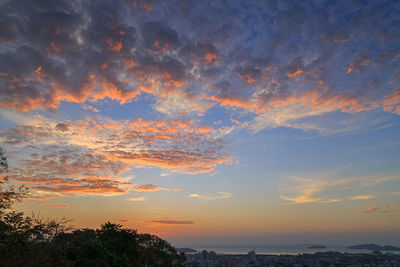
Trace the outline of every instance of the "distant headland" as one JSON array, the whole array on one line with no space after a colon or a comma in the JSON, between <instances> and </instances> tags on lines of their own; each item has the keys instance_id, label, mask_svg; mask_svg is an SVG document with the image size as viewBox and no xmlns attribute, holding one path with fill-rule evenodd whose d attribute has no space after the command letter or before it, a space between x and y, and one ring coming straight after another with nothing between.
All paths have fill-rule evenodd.
<instances>
[{"instance_id":1,"label":"distant headland","mask_svg":"<svg viewBox=\"0 0 400 267\"><path fill-rule=\"evenodd\" d=\"M375 244L360 244L362 245L357 245L348 247L348 249L352 249L361 250L361 249L377 251L400 251L400 249L399 247L389 246L382 246Z\"/></svg>"}]
</instances>

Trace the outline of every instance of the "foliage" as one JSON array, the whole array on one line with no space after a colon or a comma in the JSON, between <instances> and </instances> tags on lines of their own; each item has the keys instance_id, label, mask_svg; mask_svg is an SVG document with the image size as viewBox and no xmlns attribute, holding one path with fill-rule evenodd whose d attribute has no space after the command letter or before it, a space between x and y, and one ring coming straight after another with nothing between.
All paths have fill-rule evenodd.
<instances>
[{"instance_id":1,"label":"foliage","mask_svg":"<svg viewBox=\"0 0 400 267\"><path fill-rule=\"evenodd\" d=\"M8 170L8 166L7 157L5 152L0 146L0 216L8 209L10 208L13 202L22 200L28 196L27 189L23 186L16 188L12 185L10 185L6 174Z\"/></svg>"},{"instance_id":2,"label":"foliage","mask_svg":"<svg viewBox=\"0 0 400 267\"><path fill-rule=\"evenodd\" d=\"M184 266L185 258L184 254L180 254L166 241L156 236L148 234L140 234L135 230L122 228L122 225L108 222L100 226L100 230L84 229L73 230L69 225L69 221L64 218L57 220L44 219L37 215L26 216L21 212L17 212L11 209L13 202L21 200L27 196L26 188L21 187L17 189L10 185L6 177L2 177L0 184L0 266L120 266ZM8 168L7 160L4 150L0 149L0 163L1 173L5 173Z\"/></svg>"}]
</instances>

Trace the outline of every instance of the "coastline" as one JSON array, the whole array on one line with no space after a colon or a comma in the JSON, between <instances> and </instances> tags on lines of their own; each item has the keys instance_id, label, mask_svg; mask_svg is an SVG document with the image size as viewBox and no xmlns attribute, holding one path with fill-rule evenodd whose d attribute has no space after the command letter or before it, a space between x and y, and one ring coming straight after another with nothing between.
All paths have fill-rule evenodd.
<instances>
[{"instance_id":1,"label":"coastline","mask_svg":"<svg viewBox=\"0 0 400 267\"><path fill-rule=\"evenodd\" d=\"M234 247L222 246L191 246L191 248L197 251L189 254L195 254L200 252L204 250L209 251L213 251L217 254L224 255L243 255L247 254L251 251L253 251L258 255L289 255L310 254L314 254L320 252L335 252L357 254L371 254L375 251L364 249L349 249L344 246L327 246L323 249L309 249L305 246L300 245L298 246L238 246ZM382 251L382 253L389 253L393 254L400 255L400 251Z\"/></svg>"}]
</instances>

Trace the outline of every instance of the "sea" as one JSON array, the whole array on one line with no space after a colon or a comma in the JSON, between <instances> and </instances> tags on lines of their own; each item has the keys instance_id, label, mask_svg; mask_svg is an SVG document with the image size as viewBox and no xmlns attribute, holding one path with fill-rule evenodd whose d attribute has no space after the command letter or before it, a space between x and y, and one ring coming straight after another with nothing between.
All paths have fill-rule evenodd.
<instances>
[{"instance_id":1,"label":"sea","mask_svg":"<svg viewBox=\"0 0 400 267\"><path fill-rule=\"evenodd\" d=\"M327 245L323 245L327 248L319 249L313 249L309 248L313 244L301 244L299 245L272 245L242 246L234 246L214 245L210 246L198 245L190 246L190 248L195 249L198 253L204 250L217 252L215 253L220 254L246 254L251 251L255 251L256 254L269 255L286 255L311 254L318 252L326 252L331 251L345 253L374 253L370 250L356 249L349 249L345 246ZM400 251L394 251L388 253L400 254Z\"/></svg>"}]
</instances>

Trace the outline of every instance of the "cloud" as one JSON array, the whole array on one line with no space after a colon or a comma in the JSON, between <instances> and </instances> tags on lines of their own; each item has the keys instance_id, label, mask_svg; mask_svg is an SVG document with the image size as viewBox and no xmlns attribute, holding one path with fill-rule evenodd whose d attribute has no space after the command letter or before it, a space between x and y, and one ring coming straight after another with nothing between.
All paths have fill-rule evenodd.
<instances>
[{"instance_id":1,"label":"cloud","mask_svg":"<svg viewBox=\"0 0 400 267\"><path fill-rule=\"evenodd\" d=\"M17 1L3 1L0 5L0 112L9 128L0 128L0 141L18 152L25 160L16 160L15 179L30 181L38 190L60 192L123 193L136 185L120 182L131 168L159 168L166 172L191 174L212 173L221 165L234 164L234 153L224 138L243 129L249 129L250 134L277 127L285 127L328 134L386 127L389 121L400 114L400 92L398 84L400 58L397 50L399 25L394 23L397 7L391 0L378 5L374 2L336 2L328 6L318 1L304 1L291 5L272 4L267 1L253 1L245 5L236 1L216 1L212 6L200 1L185 2L141 1L59 1L30 1L21 6ZM297 181L310 187L282 196L290 201L299 203L336 200L320 196L321 191L331 188L325 182ZM62 185L35 185L41 179L52 181L62 180ZM127 107L135 112L121 120L122 112L111 113ZM211 122L232 117L241 120L215 125ZM112 119L99 115L112 113ZM327 20L327 14L336 19Z\"/></svg>"},{"instance_id":2,"label":"cloud","mask_svg":"<svg viewBox=\"0 0 400 267\"><path fill-rule=\"evenodd\" d=\"M53 202L45 201L30 201L30 203L38 205L44 205L49 207L62 208L68 208L69 206L65 204Z\"/></svg>"},{"instance_id":3,"label":"cloud","mask_svg":"<svg viewBox=\"0 0 400 267\"><path fill-rule=\"evenodd\" d=\"M132 187L129 188L130 190L138 192L146 192L163 191L179 191L179 189L173 189L165 188L158 186L157 186L150 184L146 184L144 185L136 185Z\"/></svg>"},{"instance_id":4,"label":"cloud","mask_svg":"<svg viewBox=\"0 0 400 267\"><path fill-rule=\"evenodd\" d=\"M146 200L144 197L133 197L128 199L129 201L138 202L142 202Z\"/></svg>"},{"instance_id":5,"label":"cloud","mask_svg":"<svg viewBox=\"0 0 400 267\"><path fill-rule=\"evenodd\" d=\"M161 23L157 22L147 22L142 24L140 28L142 36L144 40L145 45L156 52L161 50L164 54L167 50L177 48L180 44L178 34L174 30L167 27Z\"/></svg>"},{"instance_id":6,"label":"cloud","mask_svg":"<svg viewBox=\"0 0 400 267\"><path fill-rule=\"evenodd\" d=\"M320 203L331 203L340 202L343 200L339 199L324 199L326 200L321 200Z\"/></svg>"},{"instance_id":7,"label":"cloud","mask_svg":"<svg viewBox=\"0 0 400 267\"><path fill-rule=\"evenodd\" d=\"M349 198L349 199L354 200L366 200L375 198L375 196L371 195L358 195L350 197Z\"/></svg>"},{"instance_id":8,"label":"cloud","mask_svg":"<svg viewBox=\"0 0 400 267\"><path fill-rule=\"evenodd\" d=\"M152 95L153 106L156 111L172 116L194 114L201 117L215 105L228 109L241 109L256 116L251 127L254 131L280 126L303 128L298 121L303 118L338 111L351 114L369 110L382 109L387 112L398 113L400 101L397 96L398 88L389 82L396 76L399 56L395 49L398 26L393 26L388 18L395 16L393 2L377 6L373 3L363 3L354 8L352 3L336 3L328 7L312 1L304 4L275 6L262 2L249 3L247 9L235 2L225 3L219 2L207 7L202 3L169 4L168 8L160 2L135 1L129 4L123 1L83 3L79 1L60 1L52 4L26 3L23 8L12 2L2 3L3 18L0 34L1 49L0 58L1 107L25 112L37 109L57 110L62 102L78 103L85 109L99 110L89 104L110 99L122 105L138 100L143 95ZM256 22L259 15L250 10L260 10L268 19L266 23ZM323 18L332 11L338 19L328 22ZM230 86L223 89L213 86L229 80ZM246 18L249 14L256 19L250 23ZM368 18L373 18L380 24L372 24ZM267 33L268 39L263 38L259 32ZM353 47L346 45L351 40ZM355 9L361 11L354 16ZM378 86L380 94L374 91ZM285 113L275 119L278 113ZM379 47L377 51L369 47ZM344 23L351 14L351 19Z\"/></svg>"},{"instance_id":9,"label":"cloud","mask_svg":"<svg viewBox=\"0 0 400 267\"><path fill-rule=\"evenodd\" d=\"M298 196L296 197L292 197L282 196L280 197L281 199L289 201L293 203L294 204L301 204L313 202L318 202L323 203L321 199L320 198L316 198L309 195L311 193L307 192L303 192L303 195Z\"/></svg>"},{"instance_id":10,"label":"cloud","mask_svg":"<svg viewBox=\"0 0 400 267\"><path fill-rule=\"evenodd\" d=\"M371 206L367 208L368 209L362 211L362 213L369 214L389 214L396 213L400 212L400 210L395 209L393 205L392 204L388 204L388 205L381 207L375 206Z\"/></svg>"},{"instance_id":11,"label":"cloud","mask_svg":"<svg viewBox=\"0 0 400 267\"><path fill-rule=\"evenodd\" d=\"M281 126L308 130L312 129L322 132L332 132L329 125L324 125L323 119L320 120L321 116L338 111L351 114L351 118L356 118L359 116L358 127L368 127L368 125L362 122L361 116L356 113L371 111L379 107L383 107L387 111L392 111L395 109L390 107L390 102L387 97L397 92L395 91L379 100L369 100L359 96L350 94L346 95L337 94L335 95L323 95L316 91L307 91L303 93L295 96L269 101L273 108L259 114L250 124L250 129L257 133L264 129L280 127ZM349 130L348 125L343 125L342 130ZM380 121L376 121L371 125L377 125ZM340 122L335 122L336 128ZM396 100L392 102L397 102ZM322 118L327 118L326 116Z\"/></svg>"},{"instance_id":12,"label":"cloud","mask_svg":"<svg viewBox=\"0 0 400 267\"><path fill-rule=\"evenodd\" d=\"M34 128L30 127L18 127L18 139L13 139L17 144L34 143L43 147L42 148L22 146L18 154L15 163L9 170L8 176L10 180L27 186L32 191L37 193L30 198L38 199L60 198L64 194L90 194L109 195L126 194L132 191L178 191L178 189L162 187L150 184L142 185L135 185L127 181L121 177L132 168L128 164L117 160L111 159L103 152L85 148L85 146L69 146L66 148L51 144L48 139L59 130L51 127L45 127L50 132L46 135L42 134L43 129L39 127ZM69 136L74 129L75 125L67 131L62 131L56 135L65 135ZM54 196L46 193L59 193ZM23 158L18 158L20 153Z\"/></svg>"},{"instance_id":13,"label":"cloud","mask_svg":"<svg viewBox=\"0 0 400 267\"><path fill-rule=\"evenodd\" d=\"M160 190L160 187L159 186L155 186L151 184L147 184L145 185L136 185L131 188L131 190L141 192L158 191Z\"/></svg>"},{"instance_id":14,"label":"cloud","mask_svg":"<svg viewBox=\"0 0 400 267\"><path fill-rule=\"evenodd\" d=\"M56 125L56 129L62 131L68 131L70 129L70 125L68 124L63 123L59 123Z\"/></svg>"},{"instance_id":15,"label":"cloud","mask_svg":"<svg viewBox=\"0 0 400 267\"><path fill-rule=\"evenodd\" d=\"M323 178L306 178L294 176L288 176L289 180L288 183L280 188L284 194L279 197L282 199L290 202L293 204L316 203L329 203L342 201L340 199L323 197L330 192L340 191L351 188L365 187L393 180L398 180L399 176L379 176L379 175L355 177L339 178L334 177L330 174L326 175L322 174ZM373 198L373 196L367 195L359 195L348 198L354 200L359 199L366 199Z\"/></svg>"},{"instance_id":16,"label":"cloud","mask_svg":"<svg viewBox=\"0 0 400 267\"><path fill-rule=\"evenodd\" d=\"M378 209L378 207L376 206L371 206L367 208L367 209L361 212L365 213L376 213Z\"/></svg>"},{"instance_id":17,"label":"cloud","mask_svg":"<svg viewBox=\"0 0 400 267\"><path fill-rule=\"evenodd\" d=\"M10 180L24 184L32 190L47 192L70 193L99 194L120 194L128 192L126 188L132 184L118 180L119 176L130 168L127 165L116 161L109 160L103 155L90 150L77 147L73 147L66 149L51 146L46 149L40 150L36 149L34 153L26 156L16 167L10 168L8 176Z\"/></svg>"},{"instance_id":18,"label":"cloud","mask_svg":"<svg viewBox=\"0 0 400 267\"><path fill-rule=\"evenodd\" d=\"M232 194L230 193L219 191L218 192L219 196L211 196L201 195L194 193L193 193L187 196L190 198L196 198L204 200L211 200L226 199L231 198Z\"/></svg>"},{"instance_id":19,"label":"cloud","mask_svg":"<svg viewBox=\"0 0 400 267\"><path fill-rule=\"evenodd\" d=\"M146 223L158 225L190 225L195 223L194 221L180 220L156 220L152 221L143 221Z\"/></svg>"},{"instance_id":20,"label":"cloud","mask_svg":"<svg viewBox=\"0 0 400 267\"><path fill-rule=\"evenodd\" d=\"M62 198L62 196L58 195L41 194L37 195L30 195L29 194L28 199L39 200L46 200L54 198Z\"/></svg>"},{"instance_id":21,"label":"cloud","mask_svg":"<svg viewBox=\"0 0 400 267\"><path fill-rule=\"evenodd\" d=\"M99 117L95 120L89 117L73 122L64 123L56 122L39 116L24 120L25 125L17 125L13 128L1 130L1 141L17 148L27 145L39 145L54 153L46 151L47 155L40 158L25 160L24 165L38 168L57 169L58 173L73 170L80 175L99 174L102 170L115 177L128 170L132 165L136 167L159 167L174 172L189 173L193 174L211 172L220 164L232 164L232 159L226 148L227 144L218 137L224 128L219 129L207 127L207 136L203 133L206 128L198 125L192 120L144 120L140 118L135 120L116 121ZM71 148L62 150L57 148L56 144L62 144Z\"/></svg>"}]
</instances>

